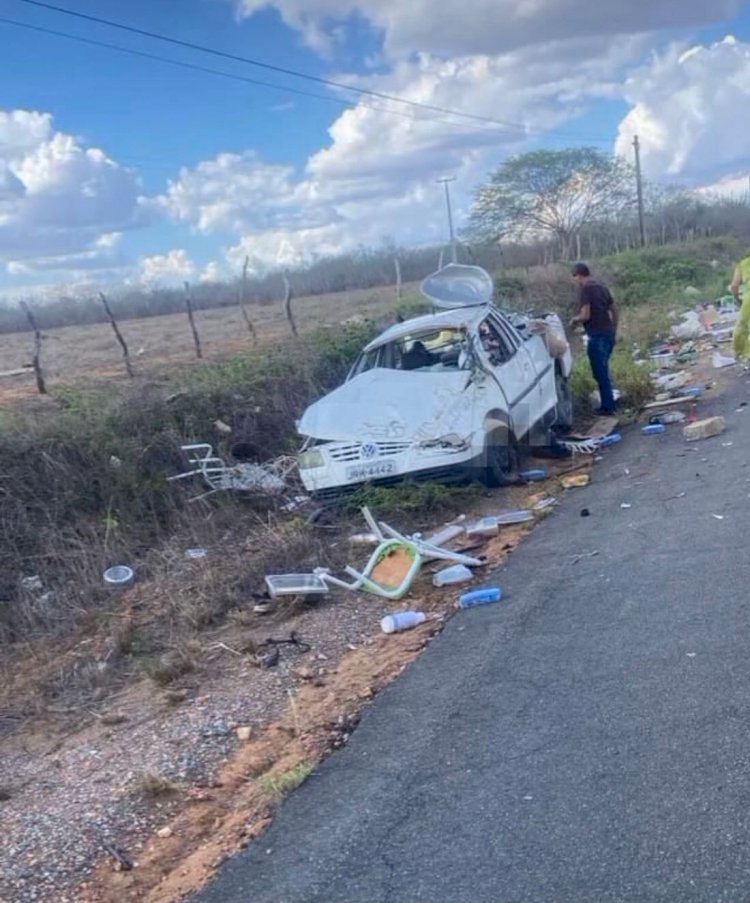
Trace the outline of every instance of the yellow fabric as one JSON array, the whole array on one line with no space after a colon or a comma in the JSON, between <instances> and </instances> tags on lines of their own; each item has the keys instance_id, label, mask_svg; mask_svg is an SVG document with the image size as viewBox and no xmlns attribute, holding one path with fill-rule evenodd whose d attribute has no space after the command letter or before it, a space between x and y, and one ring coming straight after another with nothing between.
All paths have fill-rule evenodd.
<instances>
[{"instance_id":1,"label":"yellow fabric","mask_svg":"<svg viewBox=\"0 0 750 903\"><path fill-rule=\"evenodd\" d=\"M742 303L733 336L733 347L736 358L750 358L750 255L739 262L737 268L742 278Z\"/></svg>"}]
</instances>

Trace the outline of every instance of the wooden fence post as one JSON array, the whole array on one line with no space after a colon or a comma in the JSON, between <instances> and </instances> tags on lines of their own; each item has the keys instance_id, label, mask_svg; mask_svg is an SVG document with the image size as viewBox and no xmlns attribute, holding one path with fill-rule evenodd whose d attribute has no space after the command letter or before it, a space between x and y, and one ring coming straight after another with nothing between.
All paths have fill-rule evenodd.
<instances>
[{"instance_id":1,"label":"wooden fence post","mask_svg":"<svg viewBox=\"0 0 750 903\"><path fill-rule=\"evenodd\" d=\"M104 293L100 292L99 297L107 314L116 337L122 349L125 366L128 377L133 378L134 374L129 355L128 347L120 331L117 323Z\"/></svg>"},{"instance_id":2,"label":"wooden fence post","mask_svg":"<svg viewBox=\"0 0 750 903\"><path fill-rule=\"evenodd\" d=\"M254 342L257 342L257 334L254 326L250 319L245 306L245 296L247 275L247 271L249 263L249 256L246 255L242 271L242 277L240 286L238 303L247 326L248 330L252 337Z\"/></svg>"},{"instance_id":3,"label":"wooden fence post","mask_svg":"<svg viewBox=\"0 0 750 903\"><path fill-rule=\"evenodd\" d=\"M284 274L283 278L285 290L284 305L284 309L286 317L290 325L293 334L296 338L298 334L296 325L293 316L291 306L291 302L293 298L293 294L290 282L286 274Z\"/></svg>"},{"instance_id":4,"label":"wooden fence post","mask_svg":"<svg viewBox=\"0 0 750 903\"><path fill-rule=\"evenodd\" d=\"M40 356L43 337L30 307L24 300L19 303L26 315L28 321L34 334L34 349L32 361L32 365L35 373L37 387L39 394L47 394L47 391L41 366Z\"/></svg>"},{"instance_id":5,"label":"wooden fence post","mask_svg":"<svg viewBox=\"0 0 750 903\"><path fill-rule=\"evenodd\" d=\"M185 304L195 346L197 359L202 359L202 352L200 340L196 327L194 318L192 302L189 283L187 281L184 283L185 291Z\"/></svg>"}]
</instances>

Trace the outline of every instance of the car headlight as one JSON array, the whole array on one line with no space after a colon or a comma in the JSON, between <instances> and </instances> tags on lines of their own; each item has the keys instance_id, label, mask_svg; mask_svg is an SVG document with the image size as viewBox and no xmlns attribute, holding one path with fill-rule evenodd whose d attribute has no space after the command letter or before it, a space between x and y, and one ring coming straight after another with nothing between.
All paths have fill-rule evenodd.
<instances>
[{"instance_id":1,"label":"car headlight","mask_svg":"<svg viewBox=\"0 0 750 903\"><path fill-rule=\"evenodd\" d=\"M300 470L308 470L323 467L325 464L325 460L321 451L314 448L303 452L298 457L298 465Z\"/></svg>"}]
</instances>

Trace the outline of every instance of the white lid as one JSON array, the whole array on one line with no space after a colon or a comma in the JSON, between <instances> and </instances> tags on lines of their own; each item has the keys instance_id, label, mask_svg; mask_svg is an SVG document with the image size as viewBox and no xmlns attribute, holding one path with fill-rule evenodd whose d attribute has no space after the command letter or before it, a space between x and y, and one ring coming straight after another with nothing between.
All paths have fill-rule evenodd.
<instances>
[{"instance_id":1,"label":"white lid","mask_svg":"<svg viewBox=\"0 0 750 903\"><path fill-rule=\"evenodd\" d=\"M452 309L488 305L493 299L493 283L488 273L481 267L450 263L427 277L422 283L420 289L424 296L440 309Z\"/></svg>"}]
</instances>

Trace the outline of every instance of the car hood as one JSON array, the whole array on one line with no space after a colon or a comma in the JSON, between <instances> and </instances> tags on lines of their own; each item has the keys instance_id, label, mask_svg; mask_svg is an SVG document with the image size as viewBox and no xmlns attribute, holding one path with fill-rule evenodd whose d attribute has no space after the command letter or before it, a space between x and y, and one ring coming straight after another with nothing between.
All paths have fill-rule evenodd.
<instances>
[{"instance_id":1,"label":"car hood","mask_svg":"<svg viewBox=\"0 0 750 903\"><path fill-rule=\"evenodd\" d=\"M472 412L466 401L466 391L472 375L467 371L438 373L421 371L409 372L374 368L353 378L309 407L302 416L297 428L302 435L329 441L361 441L365 439L401 441L419 439L430 440L452 432L465 433Z\"/></svg>"}]
</instances>

